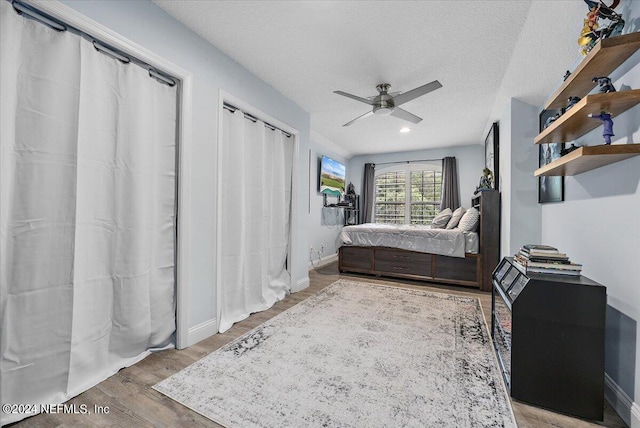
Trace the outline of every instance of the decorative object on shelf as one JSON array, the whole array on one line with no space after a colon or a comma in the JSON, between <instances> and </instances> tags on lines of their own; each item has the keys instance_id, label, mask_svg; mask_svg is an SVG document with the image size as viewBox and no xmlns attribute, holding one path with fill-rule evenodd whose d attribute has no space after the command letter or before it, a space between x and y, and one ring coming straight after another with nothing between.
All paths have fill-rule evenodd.
<instances>
[{"instance_id":1,"label":"decorative object on shelf","mask_svg":"<svg viewBox=\"0 0 640 428\"><path fill-rule=\"evenodd\" d=\"M347 189L347 194L350 195L355 195L355 188L352 182L349 182Z\"/></svg>"},{"instance_id":2,"label":"decorative object on shelf","mask_svg":"<svg viewBox=\"0 0 640 428\"><path fill-rule=\"evenodd\" d=\"M544 124L543 129L545 129L558 119L561 115L559 112L552 116L551 116L545 120Z\"/></svg>"},{"instance_id":3,"label":"decorative object on shelf","mask_svg":"<svg viewBox=\"0 0 640 428\"><path fill-rule=\"evenodd\" d=\"M601 93L616 92L616 90L612 83L610 78L606 76L602 76L604 77L594 77L592 78L592 82L597 82L599 86L599 92Z\"/></svg>"},{"instance_id":4,"label":"decorative object on shelf","mask_svg":"<svg viewBox=\"0 0 640 428\"><path fill-rule=\"evenodd\" d=\"M606 76L610 75L633 54L640 48L640 30L626 34L601 40L583 61L575 65L570 77L557 88L543 105L543 110L556 109L564 106L569 95L576 95L584 97L595 87L591 80L593 76Z\"/></svg>"},{"instance_id":5,"label":"decorative object on shelf","mask_svg":"<svg viewBox=\"0 0 640 428\"><path fill-rule=\"evenodd\" d=\"M570 154L551 164L536 170L534 174L536 177L545 176L573 176L640 155L640 144L626 144L583 146L579 147Z\"/></svg>"},{"instance_id":6,"label":"decorative object on shelf","mask_svg":"<svg viewBox=\"0 0 640 428\"><path fill-rule=\"evenodd\" d=\"M494 122L491 127L487 136L485 139L485 168L488 168L494 177L494 189L499 190L499 136L498 123Z\"/></svg>"},{"instance_id":7,"label":"decorative object on shelf","mask_svg":"<svg viewBox=\"0 0 640 428\"><path fill-rule=\"evenodd\" d=\"M349 183L347 187L347 191L345 197L345 202L347 202L347 204L346 205L351 207L354 206L355 201L356 197L355 188L352 182L349 182Z\"/></svg>"},{"instance_id":8,"label":"decorative object on shelf","mask_svg":"<svg viewBox=\"0 0 640 428\"><path fill-rule=\"evenodd\" d=\"M581 276L582 265L570 261L568 256L564 253L560 253L557 248L546 245L534 244L525 244L514 257L514 262L518 263L527 274L532 273L540 273L557 275Z\"/></svg>"},{"instance_id":9,"label":"decorative object on shelf","mask_svg":"<svg viewBox=\"0 0 640 428\"><path fill-rule=\"evenodd\" d=\"M563 81L566 81L569 77L571 74L572 73L568 70L567 70L563 78Z\"/></svg>"},{"instance_id":10,"label":"decorative object on shelf","mask_svg":"<svg viewBox=\"0 0 640 428\"><path fill-rule=\"evenodd\" d=\"M476 188L474 195L482 191L493 190L493 183L494 177L492 171L485 167L483 170L483 174L480 179L479 184Z\"/></svg>"},{"instance_id":11,"label":"decorative object on shelf","mask_svg":"<svg viewBox=\"0 0 640 428\"><path fill-rule=\"evenodd\" d=\"M552 125L540 132L534 139L535 144L558 142L567 142L574 141L600 126L600 123L587 117L588 113L598 114L601 110L605 110L613 117L617 117L640 103L640 89L631 89L618 92L588 94L581 99L577 104L563 114L560 120L555 121Z\"/></svg>"},{"instance_id":12,"label":"decorative object on shelf","mask_svg":"<svg viewBox=\"0 0 640 428\"><path fill-rule=\"evenodd\" d=\"M578 139L600 126L600 122L589 119L589 113L596 114L603 110L612 117L617 117L640 103L640 89L627 89L620 91L613 91L608 76L612 75L624 62L640 50L640 32L632 32L627 34L601 39L584 59L573 69L571 74L550 97L544 104L540 116L540 133L535 137L533 143L539 145L559 142L569 143ZM548 177L562 182L564 176L573 176L640 155L640 144L629 143L627 144L606 144L572 147L562 152L563 156L549 164L542 166L535 171L534 177ZM562 116L562 120L557 121L545 129L545 121L566 105L568 96L579 96L583 98ZM591 93L595 86L600 83L604 93ZM546 149L540 148L540 164L544 163Z\"/></svg>"},{"instance_id":13,"label":"decorative object on shelf","mask_svg":"<svg viewBox=\"0 0 640 428\"><path fill-rule=\"evenodd\" d=\"M560 152L561 156L564 156L579 148L578 146L575 146L572 142L571 147L562 149Z\"/></svg>"},{"instance_id":14,"label":"decorative object on shelf","mask_svg":"<svg viewBox=\"0 0 640 428\"><path fill-rule=\"evenodd\" d=\"M608 6L601 1L584 0L589 7L589 11L585 20L584 18L584 25L577 43L581 46L581 53L586 56L599 40L620 35L625 24L625 22L620 14L616 13L613 9L620 3L620 0L613 0L612 4ZM599 18L606 19L611 22L607 26L601 29L598 22Z\"/></svg>"},{"instance_id":15,"label":"decorative object on shelf","mask_svg":"<svg viewBox=\"0 0 640 428\"><path fill-rule=\"evenodd\" d=\"M603 128L603 138L606 145L611 145L611 136L614 136L613 129L613 122L611 118L611 114L604 112L606 111L601 111L600 115L589 114L588 117L596 119L600 119L603 123L604 127Z\"/></svg>"},{"instance_id":16,"label":"decorative object on shelf","mask_svg":"<svg viewBox=\"0 0 640 428\"><path fill-rule=\"evenodd\" d=\"M568 103L565 111L568 110L581 100L581 98L576 96L570 96L568 99Z\"/></svg>"},{"instance_id":17,"label":"decorative object on shelf","mask_svg":"<svg viewBox=\"0 0 640 428\"><path fill-rule=\"evenodd\" d=\"M598 20L598 13L596 8L590 6L587 18L583 20L584 25L577 43L582 46L581 50L581 54L585 55L592 49L595 42L598 38L598 36L595 32L599 26L597 22Z\"/></svg>"}]
</instances>

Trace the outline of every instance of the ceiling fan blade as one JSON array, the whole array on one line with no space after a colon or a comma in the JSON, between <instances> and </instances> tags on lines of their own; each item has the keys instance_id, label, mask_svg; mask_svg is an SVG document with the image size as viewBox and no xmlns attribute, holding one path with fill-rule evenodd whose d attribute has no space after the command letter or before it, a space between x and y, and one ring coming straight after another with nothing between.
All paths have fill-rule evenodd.
<instances>
[{"instance_id":1,"label":"ceiling fan blade","mask_svg":"<svg viewBox=\"0 0 640 428\"><path fill-rule=\"evenodd\" d=\"M365 98L360 97L341 91L334 91L334 93L362 102L369 105L374 105L373 101Z\"/></svg>"},{"instance_id":2,"label":"ceiling fan blade","mask_svg":"<svg viewBox=\"0 0 640 428\"><path fill-rule=\"evenodd\" d=\"M360 119L362 119L371 115L373 115L373 111L370 111L366 113L344 124L343 126L349 126L356 121Z\"/></svg>"},{"instance_id":3,"label":"ceiling fan blade","mask_svg":"<svg viewBox=\"0 0 640 428\"><path fill-rule=\"evenodd\" d=\"M413 123L419 123L423 119L403 109L396 107L392 113L391 114L392 116L409 121Z\"/></svg>"},{"instance_id":4,"label":"ceiling fan blade","mask_svg":"<svg viewBox=\"0 0 640 428\"><path fill-rule=\"evenodd\" d=\"M421 96L433 91L442 87L439 81L436 80L434 81L409 91L396 96L393 99L394 104L396 107Z\"/></svg>"}]
</instances>

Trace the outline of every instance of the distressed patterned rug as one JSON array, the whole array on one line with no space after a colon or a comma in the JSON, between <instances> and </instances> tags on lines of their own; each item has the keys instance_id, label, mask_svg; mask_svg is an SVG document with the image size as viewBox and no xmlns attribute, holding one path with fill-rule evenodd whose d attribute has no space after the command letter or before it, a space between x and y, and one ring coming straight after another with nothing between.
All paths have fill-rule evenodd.
<instances>
[{"instance_id":1,"label":"distressed patterned rug","mask_svg":"<svg viewBox=\"0 0 640 428\"><path fill-rule=\"evenodd\" d=\"M214 421L227 427L512 427L516 426L481 310L477 299L344 280L340 280L181 371L154 386L156 390Z\"/></svg>"}]
</instances>

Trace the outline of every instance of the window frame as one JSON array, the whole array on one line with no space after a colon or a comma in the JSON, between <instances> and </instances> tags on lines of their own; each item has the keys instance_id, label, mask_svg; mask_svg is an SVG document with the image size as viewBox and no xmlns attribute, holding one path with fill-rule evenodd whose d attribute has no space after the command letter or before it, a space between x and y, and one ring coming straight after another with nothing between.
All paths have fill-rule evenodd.
<instances>
[{"instance_id":1,"label":"window frame","mask_svg":"<svg viewBox=\"0 0 640 428\"><path fill-rule=\"evenodd\" d=\"M376 208L377 180L379 176L387 173L404 172L405 176L404 221L402 224L411 224L411 208L412 204L411 197L411 172L418 171L432 171L442 173L442 167L441 163L436 164L428 162L413 162L411 163L397 164L375 170L374 181L373 221L376 222ZM424 204L430 202L416 201L415 204ZM388 202L388 204L392 204L394 202ZM393 225L398 223L389 223ZM437 210L439 213L439 206ZM434 201L436 204L438 201Z\"/></svg>"}]
</instances>

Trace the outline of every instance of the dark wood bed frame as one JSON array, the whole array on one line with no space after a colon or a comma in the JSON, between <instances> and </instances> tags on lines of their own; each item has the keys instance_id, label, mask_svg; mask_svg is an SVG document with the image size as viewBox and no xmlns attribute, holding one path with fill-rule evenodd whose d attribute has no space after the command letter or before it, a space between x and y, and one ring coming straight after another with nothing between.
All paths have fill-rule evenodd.
<instances>
[{"instance_id":1,"label":"dark wood bed frame","mask_svg":"<svg viewBox=\"0 0 640 428\"><path fill-rule=\"evenodd\" d=\"M479 196L472 198L472 205L480 211L480 224L478 229L480 244L479 254L466 253L464 258L446 256L385 247L370 247L342 246L339 250L339 272L350 272L402 278L474 287L478 288L483 291L491 291L491 275L499 260L500 224L500 200L498 190L480 192Z\"/></svg>"}]
</instances>

